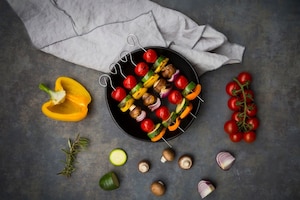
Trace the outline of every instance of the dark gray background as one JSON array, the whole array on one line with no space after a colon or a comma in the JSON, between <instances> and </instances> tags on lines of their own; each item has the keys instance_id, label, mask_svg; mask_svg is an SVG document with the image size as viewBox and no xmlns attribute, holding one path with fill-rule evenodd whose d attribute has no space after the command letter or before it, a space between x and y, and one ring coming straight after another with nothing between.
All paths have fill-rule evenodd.
<instances>
[{"instance_id":1,"label":"dark gray background","mask_svg":"<svg viewBox=\"0 0 300 200\"><path fill-rule=\"evenodd\" d=\"M226 35L230 41L246 46L243 63L224 66L217 70L207 73L200 77L203 88L202 95L206 102L201 108L198 117L186 133L175 139L170 141L177 153L176 159L181 155L187 153L193 155L194 165L190 171L184 171L178 168L176 162L161 164L159 160L161 152L167 145L163 143L147 143L134 140L123 134L113 122L105 103L105 89L98 85L98 77L101 73L69 63L39 51L34 48L22 23L4 0L0 0L0 68L1 72L0 87L1 96L0 101L0 199L131 199L157 199L149 191L151 182L158 179L163 180L167 186L167 193L159 199L202 199L197 192L197 183L202 179L211 180L218 189L205 199L242 200L259 199L272 200L300 199L299 153L300 125L299 113L300 17L300 2L288 0L284 1L251 1L171 0L155 1L162 5L182 12L200 24L208 24ZM225 92L225 84L242 71L249 71L253 76L253 88L259 111L260 125L255 143L249 145L244 142L236 144L231 142L223 130L223 124L230 117L231 113L226 105L228 97ZM49 119L42 114L40 109L43 102L47 100L46 95L37 88L40 81L52 86L57 77L63 75L72 77L86 86L93 98L88 116L85 120L76 123L60 122ZM63 168L64 153L59 149L66 147L68 137L74 138L77 133L90 139L91 143L89 148L78 156L77 170L70 179L55 174ZM117 190L109 192L101 190L98 185L99 177L111 170L115 171L119 177L122 186ZM225 172L218 167L215 161L215 155L222 150L231 151L236 157L236 162L230 170ZM108 161L108 153L115 147L121 147L127 151L129 158L125 166L113 167ZM137 162L142 159L149 159L152 164L151 172L143 175L137 171Z\"/></svg>"}]
</instances>

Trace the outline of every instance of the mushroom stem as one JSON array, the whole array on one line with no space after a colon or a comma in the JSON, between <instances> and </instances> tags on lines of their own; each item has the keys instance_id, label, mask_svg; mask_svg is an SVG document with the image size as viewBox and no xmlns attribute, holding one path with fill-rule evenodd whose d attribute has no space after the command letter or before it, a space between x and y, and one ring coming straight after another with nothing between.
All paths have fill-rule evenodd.
<instances>
[{"instance_id":1,"label":"mushroom stem","mask_svg":"<svg viewBox=\"0 0 300 200\"><path fill-rule=\"evenodd\" d=\"M161 158L161 162L164 163L167 161L165 157L162 156Z\"/></svg>"},{"instance_id":2,"label":"mushroom stem","mask_svg":"<svg viewBox=\"0 0 300 200\"><path fill-rule=\"evenodd\" d=\"M185 156L181 156L178 161L178 163L179 167L186 170L191 168L193 163L192 158L190 156L184 155Z\"/></svg>"},{"instance_id":3,"label":"mushroom stem","mask_svg":"<svg viewBox=\"0 0 300 200\"><path fill-rule=\"evenodd\" d=\"M175 157L175 151L171 148L168 148L164 149L162 153L161 162L164 163L167 161L173 161Z\"/></svg>"},{"instance_id":4,"label":"mushroom stem","mask_svg":"<svg viewBox=\"0 0 300 200\"><path fill-rule=\"evenodd\" d=\"M139 161L138 167L139 171L143 173L145 173L149 171L150 167L149 163L146 161L141 161L140 163Z\"/></svg>"}]
</instances>

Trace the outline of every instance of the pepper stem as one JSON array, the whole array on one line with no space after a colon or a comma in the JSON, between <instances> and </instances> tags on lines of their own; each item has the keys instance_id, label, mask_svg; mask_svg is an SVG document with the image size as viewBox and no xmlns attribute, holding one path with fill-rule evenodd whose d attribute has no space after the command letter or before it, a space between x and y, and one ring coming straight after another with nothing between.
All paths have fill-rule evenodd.
<instances>
[{"instance_id":1,"label":"pepper stem","mask_svg":"<svg viewBox=\"0 0 300 200\"><path fill-rule=\"evenodd\" d=\"M41 83L40 82L39 87L40 89L44 91L50 95L50 93L51 89L50 89L45 85Z\"/></svg>"},{"instance_id":2,"label":"pepper stem","mask_svg":"<svg viewBox=\"0 0 300 200\"><path fill-rule=\"evenodd\" d=\"M51 99L55 106L56 105L64 102L66 95L66 91L63 90L59 91L53 91L43 84L41 82L39 85L39 88L49 94Z\"/></svg>"}]
</instances>

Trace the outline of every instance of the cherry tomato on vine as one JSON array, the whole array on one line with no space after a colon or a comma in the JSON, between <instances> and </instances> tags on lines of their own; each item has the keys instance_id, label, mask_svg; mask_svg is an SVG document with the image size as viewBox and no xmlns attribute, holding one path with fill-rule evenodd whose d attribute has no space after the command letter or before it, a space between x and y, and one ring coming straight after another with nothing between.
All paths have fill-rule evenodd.
<instances>
[{"instance_id":1,"label":"cherry tomato on vine","mask_svg":"<svg viewBox=\"0 0 300 200\"><path fill-rule=\"evenodd\" d=\"M250 130L254 131L255 130L259 127L259 120L256 118L250 118L246 120L246 123L251 126Z\"/></svg>"},{"instance_id":2,"label":"cherry tomato on vine","mask_svg":"<svg viewBox=\"0 0 300 200\"><path fill-rule=\"evenodd\" d=\"M252 104L247 104L247 107L246 112L247 116L251 117L255 117L257 113L258 110L256 104L254 103L250 103Z\"/></svg>"},{"instance_id":3,"label":"cherry tomato on vine","mask_svg":"<svg viewBox=\"0 0 300 200\"><path fill-rule=\"evenodd\" d=\"M237 82L233 81L229 82L226 86L226 93L231 96L238 96L236 95L240 94L241 91L239 90L241 89Z\"/></svg>"},{"instance_id":4,"label":"cherry tomato on vine","mask_svg":"<svg viewBox=\"0 0 300 200\"><path fill-rule=\"evenodd\" d=\"M238 75L237 80L242 84L249 83L247 84L251 83L252 79L252 77L250 73L246 72L242 72Z\"/></svg>"},{"instance_id":5,"label":"cherry tomato on vine","mask_svg":"<svg viewBox=\"0 0 300 200\"><path fill-rule=\"evenodd\" d=\"M233 134L238 132L239 130L238 126L236 122L237 121L231 120L227 121L224 125L224 131L229 134Z\"/></svg>"},{"instance_id":6,"label":"cherry tomato on vine","mask_svg":"<svg viewBox=\"0 0 300 200\"><path fill-rule=\"evenodd\" d=\"M249 89L245 89L244 92L246 100L246 103L249 103L254 101L254 92L253 91ZM240 94L240 97L243 101L244 99L244 95L242 94Z\"/></svg>"},{"instance_id":7,"label":"cherry tomato on vine","mask_svg":"<svg viewBox=\"0 0 300 200\"><path fill-rule=\"evenodd\" d=\"M245 142L250 143L254 142L256 139L256 135L254 131L248 131L250 132L246 132L243 134L243 138Z\"/></svg>"},{"instance_id":8,"label":"cherry tomato on vine","mask_svg":"<svg viewBox=\"0 0 300 200\"><path fill-rule=\"evenodd\" d=\"M229 135L231 141L234 142L238 142L242 140L243 138L243 133L239 132L235 133Z\"/></svg>"},{"instance_id":9,"label":"cherry tomato on vine","mask_svg":"<svg viewBox=\"0 0 300 200\"><path fill-rule=\"evenodd\" d=\"M227 103L229 109L234 110L232 111L237 111L241 110L242 106L242 102L241 102L240 98L236 97L230 97Z\"/></svg>"},{"instance_id":10,"label":"cherry tomato on vine","mask_svg":"<svg viewBox=\"0 0 300 200\"><path fill-rule=\"evenodd\" d=\"M236 111L232 114L231 119L237 122L244 120L243 119L243 113L238 111Z\"/></svg>"}]
</instances>

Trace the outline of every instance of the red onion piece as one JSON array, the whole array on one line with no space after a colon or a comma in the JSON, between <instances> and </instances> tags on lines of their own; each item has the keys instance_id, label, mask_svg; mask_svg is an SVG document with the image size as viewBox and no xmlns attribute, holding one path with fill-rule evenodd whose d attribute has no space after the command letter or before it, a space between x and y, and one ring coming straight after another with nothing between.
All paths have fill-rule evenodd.
<instances>
[{"instance_id":1,"label":"red onion piece","mask_svg":"<svg viewBox=\"0 0 300 200\"><path fill-rule=\"evenodd\" d=\"M137 122L141 122L146 116L146 113L143 109L141 113L136 119Z\"/></svg>"},{"instance_id":2,"label":"red onion piece","mask_svg":"<svg viewBox=\"0 0 300 200\"><path fill-rule=\"evenodd\" d=\"M161 98L164 98L168 96L172 88L173 87L168 87L170 88L165 88L161 90L160 95Z\"/></svg>"},{"instance_id":3,"label":"red onion piece","mask_svg":"<svg viewBox=\"0 0 300 200\"><path fill-rule=\"evenodd\" d=\"M166 81L171 82L172 82L177 79L178 76L180 72L180 70L176 69L175 73L173 74L171 78Z\"/></svg>"},{"instance_id":4,"label":"red onion piece","mask_svg":"<svg viewBox=\"0 0 300 200\"><path fill-rule=\"evenodd\" d=\"M234 162L235 160L235 158L228 152L221 152L217 154L216 159L217 162L221 169L226 170L230 169L230 168Z\"/></svg>"},{"instance_id":5,"label":"red onion piece","mask_svg":"<svg viewBox=\"0 0 300 200\"><path fill-rule=\"evenodd\" d=\"M160 108L161 102L161 101L158 97L157 100L154 104L148 106L148 108L152 111L156 110L159 106Z\"/></svg>"},{"instance_id":6,"label":"red onion piece","mask_svg":"<svg viewBox=\"0 0 300 200\"><path fill-rule=\"evenodd\" d=\"M210 181L202 180L198 183L198 191L200 195L202 198L202 199L206 197L208 195L213 191L215 190L215 188L211 183Z\"/></svg>"}]
</instances>

